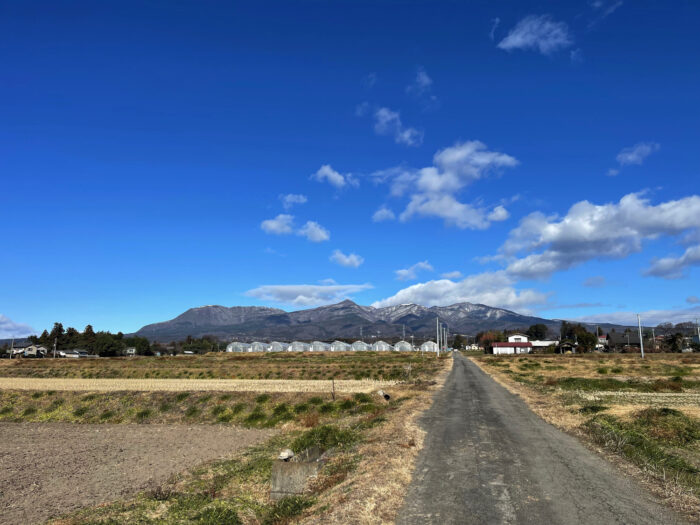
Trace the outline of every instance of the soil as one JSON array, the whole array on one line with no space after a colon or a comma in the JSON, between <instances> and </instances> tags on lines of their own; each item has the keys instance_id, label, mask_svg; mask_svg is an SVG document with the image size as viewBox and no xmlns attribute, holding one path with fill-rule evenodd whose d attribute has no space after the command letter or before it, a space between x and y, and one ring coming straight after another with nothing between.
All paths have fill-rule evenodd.
<instances>
[{"instance_id":1,"label":"soil","mask_svg":"<svg viewBox=\"0 0 700 525\"><path fill-rule=\"evenodd\" d=\"M270 437L276 431L243 429L227 426L146 425L99 425L60 423L0 423L0 524L6 525L43 523L49 518L56 517L83 507L123 498L164 482L171 475L193 467L202 462L226 456Z\"/></svg>"}]
</instances>

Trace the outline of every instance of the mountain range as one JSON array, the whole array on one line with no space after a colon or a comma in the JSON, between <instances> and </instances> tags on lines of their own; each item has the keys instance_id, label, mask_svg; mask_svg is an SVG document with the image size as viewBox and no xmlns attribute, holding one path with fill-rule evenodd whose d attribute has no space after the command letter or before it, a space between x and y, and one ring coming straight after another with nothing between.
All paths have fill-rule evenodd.
<instances>
[{"instance_id":1,"label":"mountain range","mask_svg":"<svg viewBox=\"0 0 700 525\"><path fill-rule=\"evenodd\" d=\"M348 299L339 303L315 308L290 312L274 308L260 307L228 307L213 305L192 308L171 320L144 326L134 334L162 342L181 340L188 336L198 337L209 335L225 340L232 339L251 340L255 339L306 340L330 340L338 338L358 338L362 335L368 337L376 335L381 338L390 338L403 336L430 337L435 333L436 319L448 325L451 333L474 335L483 330L524 329L533 324L543 323L553 332L559 332L560 321L519 314L510 310L465 302L443 307L427 307L415 304L405 304L379 308L359 305Z\"/></svg>"}]
</instances>

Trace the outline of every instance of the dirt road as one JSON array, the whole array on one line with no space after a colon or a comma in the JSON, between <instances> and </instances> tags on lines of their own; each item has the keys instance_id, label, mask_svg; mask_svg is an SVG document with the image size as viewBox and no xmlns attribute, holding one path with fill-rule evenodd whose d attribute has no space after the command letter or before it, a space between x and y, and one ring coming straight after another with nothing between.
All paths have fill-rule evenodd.
<instances>
[{"instance_id":1,"label":"dirt road","mask_svg":"<svg viewBox=\"0 0 700 525\"><path fill-rule=\"evenodd\" d=\"M267 438L275 431L239 429L225 426L143 425L82 425L58 423L0 423L0 524L9 525L43 523L47 519L85 506L122 498L164 481L172 474L194 466L204 461L225 456Z\"/></svg>"},{"instance_id":2,"label":"dirt road","mask_svg":"<svg viewBox=\"0 0 700 525\"><path fill-rule=\"evenodd\" d=\"M419 457L413 479L397 521L398 525L431 524L612 524L666 524L683 523L680 519L658 504L639 485L617 473L610 464L587 449L576 440L540 419L516 396L508 392L471 362L458 354L444 388L436 394L434 405L423 418L422 424L428 433L424 448Z\"/></svg>"}]
</instances>

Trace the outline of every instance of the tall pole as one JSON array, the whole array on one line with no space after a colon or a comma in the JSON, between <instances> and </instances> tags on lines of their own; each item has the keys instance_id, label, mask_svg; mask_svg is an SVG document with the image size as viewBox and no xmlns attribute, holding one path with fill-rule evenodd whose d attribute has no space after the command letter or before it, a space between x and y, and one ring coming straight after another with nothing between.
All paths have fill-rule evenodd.
<instances>
[{"instance_id":1,"label":"tall pole","mask_svg":"<svg viewBox=\"0 0 700 525\"><path fill-rule=\"evenodd\" d=\"M639 314L637 315L638 319L638 326L640 342L641 358L644 359L644 350L642 334L641 323L640 315Z\"/></svg>"},{"instance_id":2,"label":"tall pole","mask_svg":"<svg viewBox=\"0 0 700 525\"><path fill-rule=\"evenodd\" d=\"M53 356L54 360L56 358L57 342L57 337L55 337L53 348Z\"/></svg>"},{"instance_id":3,"label":"tall pole","mask_svg":"<svg viewBox=\"0 0 700 525\"><path fill-rule=\"evenodd\" d=\"M655 330L652 326L652 336L654 347L655 352L657 349L657 345L655 335Z\"/></svg>"},{"instance_id":4,"label":"tall pole","mask_svg":"<svg viewBox=\"0 0 700 525\"><path fill-rule=\"evenodd\" d=\"M436 342L438 350L439 350L440 346L440 325L439 320L440 319L436 318Z\"/></svg>"},{"instance_id":5,"label":"tall pole","mask_svg":"<svg viewBox=\"0 0 700 525\"><path fill-rule=\"evenodd\" d=\"M10 359L14 358L13 357L14 349L14 338L12 338L10 352Z\"/></svg>"}]
</instances>

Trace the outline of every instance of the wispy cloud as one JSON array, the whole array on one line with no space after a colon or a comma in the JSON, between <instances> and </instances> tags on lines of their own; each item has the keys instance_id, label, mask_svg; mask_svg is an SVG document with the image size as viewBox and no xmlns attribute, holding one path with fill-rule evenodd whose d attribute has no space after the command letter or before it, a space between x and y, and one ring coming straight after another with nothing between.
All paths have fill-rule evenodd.
<instances>
[{"instance_id":1,"label":"wispy cloud","mask_svg":"<svg viewBox=\"0 0 700 525\"><path fill-rule=\"evenodd\" d=\"M607 279L603 276L593 276L584 280L583 285L584 287L593 288L601 288L607 285Z\"/></svg>"},{"instance_id":2,"label":"wispy cloud","mask_svg":"<svg viewBox=\"0 0 700 525\"><path fill-rule=\"evenodd\" d=\"M457 282L447 279L436 280L415 284L401 290L391 297L376 302L371 306L380 307L409 303L414 303L427 306L448 305L464 302L468 302L528 312L533 306L546 303L549 295L530 289L518 290L514 287L515 283L514 279L502 271L471 275L464 279Z\"/></svg>"},{"instance_id":3,"label":"wispy cloud","mask_svg":"<svg viewBox=\"0 0 700 525\"><path fill-rule=\"evenodd\" d=\"M372 284L334 284L310 284L288 285L266 285L255 288L246 292L247 296L254 297L261 300L290 305L304 307L335 303L351 297L352 295L372 288Z\"/></svg>"},{"instance_id":4,"label":"wispy cloud","mask_svg":"<svg viewBox=\"0 0 700 525\"><path fill-rule=\"evenodd\" d=\"M306 237L306 239L312 242L321 242L326 241L330 239L330 232L315 221L307 221L303 227L298 230L297 234Z\"/></svg>"},{"instance_id":5,"label":"wispy cloud","mask_svg":"<svg viewBox=\"0 0 700 525\"><path fill-rule=\"evenodd\" d=\"M433 271L432 265L426 260L415 264L408 268L404 269L396 270L396 278L401 281L412 280L416 279L419 271Z\"/></svg>"},{"instance_id":6,"label":"wispy cloud","mask_svg":"<svg viewBox=\"0 0 700 525\"><path fill-rule=\"evenodd\" d=\"M489 37L492 42L493 40L494 42L496 29L499 27L501 21L499 17L497 17L491 20L491 28L489 33Z\"/></svg>"},{"instance_id":7,"label":"wispy cloud","mask_svg":"<svg viewBox=\"0 0 700 525\"><path fill-rule=\"evenodd\" d=\"M589 1L589 5L593 11L593 17L588 25L588 29L591 29L614 12L623 5L623 0L593 0Z\"/></svg>"},{"instance_id":8,"label":"wispy cloud","mask_svg":"<svg viewBox=\"0 0 700 525\"><path fill-rule=\"evenodd\" d=\"M644 273L645 275L665 278L666 279L678 279L686 276L687 269L692 266L700 266L700 245L688 247L681 256L675 257L670 256L653 260L649 268Z\"/></svg>"},{"instance_id":9,"label":"wispy cloud","mask_svg":"<svg viewBox=\"0 0 700 525\"><path fill-rule=\"evenodd\" d=\"M418 67L416 74L412 82L406 88L406 92L411 95L417 96L421 96L429 92L432 87L433 81L426 71L423 67Z\"/></svg>"},{"instance_id":10,"label":"wispy cloud","mask_svg":"<svg viewBox=\"0 0 700 525\"><path fill-rule=\"evenodd\" d=\"M441 274L441 277L445 279L449 279L453 280L458 279L462 277L462 273L459 271L450 271L452 272L448 272Z\"/></svg>"},{"instance_id":11,"label":"wispy cloud","mask_svg":"<svg viewBox=\"0 0 700 525\"><path fill-rule=\"evenodd\" d=\"M308 200L306 196L301 194L284 194L279 196L279 197L282 202L284 209L287 210L298 204L305 204Z\"/></svg>"},{"instance_id":12,"label":"wispy cloud","mask_svg":"<svg viewBox=\"0 0 700 525\"><path fill-rule=\"evenodd\" d=\"M574 204L564 217L550 216L535 212L523 218L518 227L512 230L500 250L504 259L509 261L507 268L508 273L525 279L547 277L553 273L571 268L589 260L598 259L620 259L641 251L643 241L665 235L670 236L682 234L687 231L697 229L700 212L700 196L695 195L654 205L640 194L633 193L624 196L619 202L597 205L584 201ZM692 251L679 260L656 262L649 275L661 275L663 269L671 275L681 265L695 264L696 251ZM522 257L515 255L531 253Z\"/></svg>"},{"instance_id":13,"label":"wispy cloud","mask_svg":"<svg viewBox=\"0 0 700 525\"><path fill-rule=\"evenodd\" d=\"M366 89L370 89L374 87L377 82L378 78L377 74L373 72L372 72L368 74L363 78L363 85Z\"/></svg>"},{"instance_id":14,"label":"wispy cloud","mask_svg":"<svg viewBox=\"0 0 700 525\"><path fill-rule=\"evenodd\" d=\"M37 333L37 331L27 324L19 323L0 313L0 339L19 338L24 338Z\"/></svg>"},{"instance_id":15,"label":"wispy cloud","mask_svg":"<svg viewBox=\"0 0 700 525\"><path fill-rule=\"evenodd\" d=\"M262 230L269 234L282 235L292 233L294 216L287 214L278 214L275 218L262 221L261 226L260 224Z\"/></svg>"},{"instance_id":16,"label":"wispy cloud","mask_svg":"<svg viewBox=\"0 0 700 525\"><path fill-rule=\"evenodd\" d=\"M336 188L341 189L350 186L355 187L359 186L359 181L350 173L343 174L333 169L331 165L327 164L322 166L310 177L314 180L321 182L327 182Z\"/></svg>"},{"instance_id":17,"label":"wispy cloud","mask_svg":"<svg viewBox=\"0 0 700 525\"><path fill-rule=\"evenodd\" d=\"M335 249L330 258L331 261L345 267L356 268L363 264L364 258L357 254L351 253L346 255L341 250Z\"/></svg>"},{"instance_id":18,"label":"wispy cloud","mask_svg":"<svg viewBox=\"0 0 700 525\"><path fill-rule=\"evenodd\" d=\"M700 302L700 298L697 296L696 296L693 295L686 298L686 302L689 304L699 304Z\"/></svg>"},{"instance_id":19,"label":"wispy cloud","mask_svg":"<svg viewBox=\"0 0 700 525\"><path fill-rule=\"evenodd\" d=\"M390 109L386 107L379 107L374 114L374 130L379 135L385 135L393 136L395 143L410 146L420 146L423 141L424 132L412 127L407 127L403 125L399 112Z\"/></svg>"},{"instance_id":20,"label":"wispy cloud","mask_svg":"<svg viewBox=\"0 0 700 525\"><path fill-rule=\"evenodd\" d=\"M510 215L503 205L499 205L492 209L460 202L456 196L460 191L474 181L505 168L517 166L519 161L510 155L488 150L485 144L479 141L466 141L438 151L434 156L432 166L419 169L397 167L372 173L375 181L389 184L392 196L399 197L409 193L410 201L399 217L402 222L417 216L444 218L445 223L463 229L485 229L494 221L505 220Z\"/></svg>"},{"instance_id":21,"label":"wispy cloud","mask_svg":"<svg viewBox=\"0 0 700 525\"><path fill-rule=\"evenodd\" d=\"M653 142L640 142L633 146L622 149L616 157L618 167L609 169L607 173L608 176L615 176L619 174L622 167L632 165L642 165L647 157L660 149L660 144Z\"/></svg>"},{"instance_id":22,"label":"wispy cloud","mask_svg":"<svg viewBox=\"0 0 700 525\"><path fill-rule=\"evenodd\" d=\"M530 15L519 21L506 37L497 44L498 48L508 51L517 50L534 50L544 55L551 55L563 49L570 47L575 42L569 30L568 25L564 22L554 20L550 15Z\"/></svg>"},{"instance_id":23,"label":"wispy cloud","mask_svg":"<svg viewBox=\"0 0 700 525\"><path fill-rule=\"evenodd\" d=\"M390 221L395 219L395 215L393 211L384 206L382 206L374 212L372 218L373 222L377 222Z\"/></svg>"}]
</instances>

